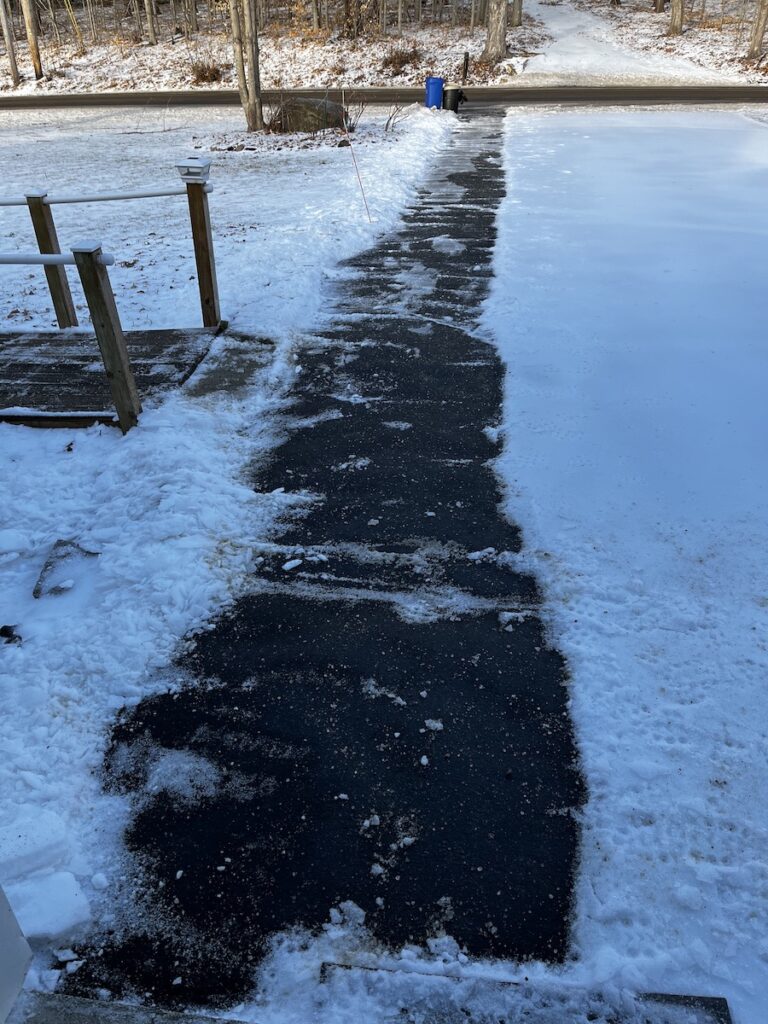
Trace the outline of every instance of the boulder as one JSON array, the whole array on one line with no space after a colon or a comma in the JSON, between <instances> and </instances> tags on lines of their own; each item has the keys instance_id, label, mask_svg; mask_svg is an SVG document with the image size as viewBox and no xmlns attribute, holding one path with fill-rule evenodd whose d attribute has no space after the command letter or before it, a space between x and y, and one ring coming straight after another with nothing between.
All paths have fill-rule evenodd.
<instances>
[{"instance_id":1,"label":"boulder","mask_svg":"<svg viewBox=\"0 0 768 1024\"><path fill-rule=\"evenodd\" d=\"M291 97L281 103L270 122L270 129L279 132L304 132L311 133L334 128L346 128L347 112L343 105L327 100Z\"/></svg>"}]
</instances>

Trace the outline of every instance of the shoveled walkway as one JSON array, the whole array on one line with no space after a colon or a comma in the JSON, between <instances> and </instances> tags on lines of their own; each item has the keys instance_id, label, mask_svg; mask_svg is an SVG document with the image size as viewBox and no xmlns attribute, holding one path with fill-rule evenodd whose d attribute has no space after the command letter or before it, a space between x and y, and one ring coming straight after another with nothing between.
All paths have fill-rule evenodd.
<instances>
[{"instance_id":1,"label":"shoveled walkway","mask_svg":"<svg viewBox=\"0 0 768 1024\"><path fill-rule=\"evenodd\" d=\"M572 811L584 799L569 716L566 666L544 636L536 581L514 568L520 533L503 515L492 461L497 454L503 371L495 350L476 335L473 325L491 273L495 213L505 189L500 157L501 113L489 110L461 123L445 158L397 233L348 264L325 328L304 348L285 440L268 465L253 466L254 487L312 493L317 499L260 554L251 591L209 631L200 634L180 665L192 677L186 689L148 699L118 719L104 770L107 787L132 796L127 886L134 908L129 924L99 939L69 988L86 995L103 986L116 994L134 992L168 1004L227 1002L245 994L271 934L290 925L321 926L332 907L349 900L363 910L373 935L395 946L446 931L474 954L561 961L567 948L578 831Z\"/></svg>"}]
</instances>

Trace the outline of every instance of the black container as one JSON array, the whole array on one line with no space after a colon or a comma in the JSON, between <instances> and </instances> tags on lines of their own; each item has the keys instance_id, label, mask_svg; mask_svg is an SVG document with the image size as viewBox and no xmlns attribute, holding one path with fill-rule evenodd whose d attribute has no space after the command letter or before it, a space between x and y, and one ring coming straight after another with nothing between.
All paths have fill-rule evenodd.
<instances>
[{"instance_id":1,"label":"black container","mask_svg":"<svg viewBox=\"0 0 768 1024\"><path fill-rule=\"evenodd\" d=\"M463 91L459 85L455 83L448 83L444 86L442 108L458 113L460 103L466 102L466 97Z\"/></svg>"}]
</instances>

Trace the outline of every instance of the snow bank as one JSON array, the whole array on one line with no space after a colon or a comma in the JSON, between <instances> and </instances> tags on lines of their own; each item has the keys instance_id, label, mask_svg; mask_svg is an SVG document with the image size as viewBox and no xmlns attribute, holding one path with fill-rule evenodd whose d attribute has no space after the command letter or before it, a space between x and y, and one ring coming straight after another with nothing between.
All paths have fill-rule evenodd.
<instances>
[{"instance_id":1,"label":"snow bank","mask_svg":"<svg viewBox=\"0 0 768 1024\"><path fill-rule=\"evenodd\" d=\"M766 829L768 628L768 483L764 472L768 375L765 351L763 258L768 238L768 214L763 200L768 162L768 132L763 125L732 112L510 113L506 149L509 194L500 211L495 283L484 319L508 365L504 418L505 450L498 467L506 483L509 514L525 528L524 561L545 583L552 633L571 664L574 713L589 789L579 886L574 979L658 991L688 991L726 995L740 1024L764 1022L768 982Z\"/></svg>"},{"instance_id":2,"label":"snow bank","mask_svg":"<svg viewBox=\"0 0 768 1024\"><path fill-rule=\"evenodd\" d=\"M282 493L256 494L241 476L252 459L275 443L270 418L295 370L289 344L283 344L274 365L238 395L215 393L199 399L184 389L146 407L139 427L124 437L111 428L39 431L0 424L0 490L4 496L0 530L0 624L13 626L11 641L0 647L0 824L0 881L30 937L66 939L114 896L124 803L101 792L98 777L107 727L117 709L176 681L166 668L186 633L208 622L244 585L253 546L268 537L272 523L294 500ZM239 329L255 328L286 339L312 321L322 301L323 280L340 258L364 248L382 229L392 226L455 122L453 116L416 111L396 135L385 135L358 156L374 222L367 223L348 149L248 159L248 154L229 154L216 165L213 210L223 307ZM183 111L184 126L162 126L163 114L137 113L136 134L125 134L125 111L57 113L55 131L46 115L0 115L0 146L9 194L22 192L36 180L60 191L131 187L150 178L173 180L173 158L187 151L195 133L217 130L231 115ZM122 259L138 259L137 265L114 268L116 298L126 326L194 323L198 318L183 199L56 209L61 241L95 233ZM51 324L42 276L4 269L3 318L13 306L25 327ZM169 753L153 762L149 785L189 799L214 784L209 767ZM84 551L36 600L32 591L55 543L73 541ZM3 211L2 220L20 250L31 245L24 211ZM46 986L56 980L45 969L34 977Z\"/></svg>"}]
</instances>

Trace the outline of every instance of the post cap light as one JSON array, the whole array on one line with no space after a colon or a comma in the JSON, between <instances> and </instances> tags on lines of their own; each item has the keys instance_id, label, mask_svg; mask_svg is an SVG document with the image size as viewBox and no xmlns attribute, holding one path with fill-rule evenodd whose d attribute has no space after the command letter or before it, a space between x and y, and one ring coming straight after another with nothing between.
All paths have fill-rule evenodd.
<instances>
[{"instance_id":1,"label":"post cap light","mask_svg":"<svg viewBox=\"0 0 768 1024\"><path fill-rule=\"evenodd\" d=\"M192 156L176 162L176 167L182 179L186 183L204 183L208 181L211 163L209 158Z\"/></svg>"}]
</instances>

